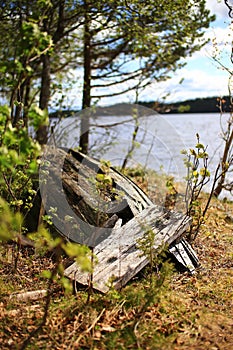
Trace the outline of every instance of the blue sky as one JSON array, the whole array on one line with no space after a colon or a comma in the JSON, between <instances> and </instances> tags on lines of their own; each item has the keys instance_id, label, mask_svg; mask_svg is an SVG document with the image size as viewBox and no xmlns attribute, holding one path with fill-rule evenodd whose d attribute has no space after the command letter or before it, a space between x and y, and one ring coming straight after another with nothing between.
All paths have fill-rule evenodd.
<instances>
[{"instance_id":1,"label":"blue sky","mask_svg":"<svg viewBox=\"0 0 233 350\"><path fill-rule=\"evenodd\" d=\"M146 100L155 101L162 100L166 95L166 102L172 102L201 97L228 95L228 89L229 73L211 58L216 54L221 63L226 66L229 70L233 70L233 66L230 60L230 56L233 38L233 25L228 15L228 9L223 0L207 0L207 6L216 17L216 21L212 23L210 28L205 33L205 38L210 38L210 42L198 52L191 57L185 59L186 64L185 67L179 70L174 74L171 79L161 83L153 83L139 94L139 100ZM82 96L81 91L82 74L79 70L73 74L77 84L70 89L65 102L71 108L80 108ZM131 92L112 98L105 98L98 102L99 105L108 105L120 102L135 102L135 92ZM217 53L215 47L220 51ZM214 41L217 45L213 45ZM182 84L179 83L182 79Z\"/></svg>"}]
</instances>

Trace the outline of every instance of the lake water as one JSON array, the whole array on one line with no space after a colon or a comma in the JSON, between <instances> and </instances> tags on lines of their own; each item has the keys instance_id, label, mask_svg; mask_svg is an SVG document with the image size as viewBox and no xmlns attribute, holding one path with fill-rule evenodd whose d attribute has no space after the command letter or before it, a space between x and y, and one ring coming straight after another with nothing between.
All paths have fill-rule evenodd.
<instances>
[{"instance_id":1,"label":"lake water","mask_svg":"<svg viewBox=\"0 0 233 350\"><path fill-rule=\"evenodd\" d=\"M183 162L184 156L180 151L184 149L194 148L197 142L196 134L198 133L200 137L200 142L206 146L209 157L208 169L213 174L221 157L223 148L223 129L220 127L226 125L227 115L220 119L220 115L215 113L205 114L172 114L160 115L154 112L148 113L149 109L144 109L137 121L134 115L123 115L100 116L92 115L91 120L91 134L90 138L91 150L91 154L97 158L108 159L114 165L122 165L125 157L131 149L133 135L137 122L138 126L133 149L130 153L128 165L133 166L138 165L158 171L162 171L179 179L183 179L186 175L186 169ZM56 145L70 148L78 146L80 123L79 114L78 116L65 119L55 128L54 136ZM230 199L233 199L232 195L227 192L222 194ZM233 175L228 175L230 181L233 181Z\"/></svg>"}]
</instances>

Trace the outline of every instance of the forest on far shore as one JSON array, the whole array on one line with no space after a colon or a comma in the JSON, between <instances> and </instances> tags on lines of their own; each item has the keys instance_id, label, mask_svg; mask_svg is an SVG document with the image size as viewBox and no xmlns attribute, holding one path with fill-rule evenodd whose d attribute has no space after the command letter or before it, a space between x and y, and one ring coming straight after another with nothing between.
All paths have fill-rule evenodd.
<instances>
[{"instance_id":1,"label":"forest on far shore","mask_svg":"<svg viewBox=\"0 0 233 350\"><path fill-rule=\"evenodd\" d=\"M232 107L229 96L224 96L222 97L213 97L199 98L182 101L172 103L160 102L151 101L149 102L142 101L138 103L144 106L155 110L160 113L173 113L171 114L178 113L207 113L230 112L232 111Z\"/></svg>"},{"instance_id":2,"label":"forest on far shore","mask_svg":"<svg viewBox=\"0 0 233 350\"><path fill-rule=\"evenodd\" d=\"M213 97L199 98L182 101L171 103L162 102L154 101L139 101L138 104L147 108L152 109L159 113L164 114L189 113L207 113L232 112L232 107L229 95L223 97ZM95 107L95 116L124 115L131 113L131 104L125 103L119 103L117 104L111 105L104 107ZM79 110L75 110L59 110L49 113L50 118L65 117L69 117L81 111Z\"/></svg>"}]
</instances>

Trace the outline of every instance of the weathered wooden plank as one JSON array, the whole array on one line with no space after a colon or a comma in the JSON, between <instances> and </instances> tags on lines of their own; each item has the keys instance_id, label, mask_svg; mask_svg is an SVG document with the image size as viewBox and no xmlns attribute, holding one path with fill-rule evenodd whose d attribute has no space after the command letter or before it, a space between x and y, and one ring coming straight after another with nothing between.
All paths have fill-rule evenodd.
<instances>
[{"instance_id":1,"label":"weathered wooden plank","mask_svg":"<svg viewBox=\"0 0 233 350\"><path fill-rule=\"evenodd\" d=\"M102 292L107 292L109 288L108 283L112 280L113 285L117 290L123 286L145 266L149 263L145 255L144 257L137 246L138 239L142 238L147 229L152 229L155 234L155 238L153 247L156 251L161 245L166 244L168 245L183 234L190 224L190 218L174 212L166 212L160 207L154 205L145 209L122 227L112 230L112 233L94 249L94 253L97 257L98 263L94 268L93 279L94 288ZM89 275L81 272L76 262L65 270L65 276L82 284L88 285Z\"/></svg>"},{"instance_id":2,"label":"weathered wooden plank","mask_svg":"<svg viewBox=\"0 0 233 350\"><path fill-rule=\"evenodd\" d=\"M100 161L94 159L73 150L70 150L67 154L64 166L65 171L63 180L65 183L69 181L69 187L76 188L76 193L80 193L80 196L84 198L88 202L93 205L97 205L98 201L98 194L95 199L96 190L93 185L93 179L95 179L97 173L101 173L102 171ZM120 207L124 208L124 200L126 200L132 212L132 217L147 207L153 204L151 200L146 195L136 184L127 177L110 166L108 175L112 178L114 190L120 195L122 203ZM121 203L112 203L116 205ZM85 195L89 193L89 197Z\"/></svg>"},{"instance_id":3,"label":"weathered wooden plank","mask_svg":"<svg viewBox=\"0 0 233 350\"><path fill-rule=\"evenodd\" d=\"M101 236L98 238L96 234L96 229L103 226L114 214L121 218L124 224L131 219L138 213L152 204L151 200L145 194L134 182L113 168L108 168L108 175L113 179L113 191L109 190L104 200L100 195L96 187L96 177L98 173L104 173L101 167L101 162L75 151L70 150L68 154L66 150L48 148L45 158L45 164L48 163L48 167L44 166L46 173L44 180L46 181L44 187L42 180L41 191L45 209L49 211L51 207L57 209L55 213L50 213L53 222L59 233L63 234L69 239L82 244L86 244L93 247L100 242ZM67 217L73 217L73 220L69 222L64 219ZM97 237L95 240L91 237ZM104 240L106 237L102 235Z\"/></svg>"},{"instance_id":4,"label":"weathered wooden plank","mask_svg":"<svg viewBox=\"0 0 233 350\"><path fill-rule=\"evenodd\" d=\"M47 290L37 290L35 291L30 291L18 293L14 293L10 295L10 300L13 299L19 300L20 301L24 301L33 300L33 301L45 298L47 294Z\"/></svg>"},{"instance_id":5,"label":"weathered wooden plank","mask_svg":"<svg viewBox=\"0 0 233 350\"><path fill-rule=\"evenodd\" d=\"M59 232L70 240L92 247L99 263L95 266L93 280L95 288L103 292L108 291L108 281L113 279L113 286L117 289L124 285L148 263L146 257L142 255L137 245L138 239L142 238L148 229L153 229L155 236L153 247L156 251L163 244L169 245L183 235L191 220L181 214L170 211L155 205L135 183L112 167L107 169L107 174L112 180L111 186L101 193L98 188L97 174L106 174L101 162L73 150L68 151L60 149L50 149L46 158L49 164L48 171L46 175L45 198L46 209L50 211L50 207L58 208L53 217L53 221ZM77 265L73 264L65 271L65 275L87 286L90 275L81 272ZM192 256L183 245L177 242L173 249L177 258L184 261L188 261L184 255Z\"/></svg>"},{"instance_id":6,"label":"weathered wooden plank","mask_svg":"<svg viewBox=\"0 0 233 350\"><path fill-rule=\"evenodd\" d=\"M114 180L116 184L118 190L123 192L125 195L130 206L130 208L132 204L135 206L131 208L132 210L134 215L141 211L149 206L153 205L153 203L143 191L132 181L127 177L121 174L115 169L111 168L110 171L110 175ZM136 205L137 211L133 211Z\"/></svg>"},{"instance_id":7,"label":"weathered wooden plank","mask_svg":"<svg viewBox=\"0 0 233 350\"><path fill-rule=\"evenodd\" d=\"M191 274L194 274L196 269L199 264L198 258L195 252L189 243L183 238L178 242L174 244L172 244L169 248L169 250L174 256L179 263L188 270L189 270Z\"/></svg>"}]
</instances>

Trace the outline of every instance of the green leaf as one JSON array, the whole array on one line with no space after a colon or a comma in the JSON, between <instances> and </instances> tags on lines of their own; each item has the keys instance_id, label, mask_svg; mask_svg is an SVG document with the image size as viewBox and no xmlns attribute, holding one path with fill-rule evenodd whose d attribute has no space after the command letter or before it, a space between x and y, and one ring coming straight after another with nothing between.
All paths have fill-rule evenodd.
<instances>
[{"instance_id":1,"label":"green leaf","mask_svg":"<svg viewBox=\"0 0 233 350\"><path fill-rule=\"evenodd\" d=\"M190 153L191 155L196 157L197 155L195 150L194 149L190 149Z\"/></svg>"},{"instance_id":2,"label":"green leaf","mask_svg":"<svg viewBox=\"0 0 233 350\"><path fill-rule=\"evenodd\" d=\"M97 174L96 176L96 180L100 182L103 182L105 178L105 174Z\"/></svg>"},{"instance_id":3,"label":"green leaf","mask_svg":"<svg viewBox=\"0 0 233 350\"><path fill-rule=\"evenodd\" d=\"M92 267L91 265L90 254L90 250L88 247L80 245L80 244L68 242L69 243L63 244L62 243L62 247L68 256L74 258L83 271L85 271L90 272Z\"/></svg>"},{"instance_id":4,"label":"green leaf","mask_svg":"<svg viewBox=\"0 0 233 350\"><path fill-rule=\"evenodd\" d=\"M194 170L192 173L192 174L196 179L199 175L199 174L197 170Z\"/></svg>"},{"instance_id":5,"label":"green leaf","mask_svg":"<svg viewBox=\"0 0 233 350\"><path fill-rule=\"evenodd\" d=\"M204 177L210 177L211 174L210 174L209 170L205 168L201 168L200 171L199 170L201 176Z\"/></svg>"},{"instance_id":6,"label":"green leaf","mask_svg":"<svg viewBox=\"0 0 233 350\"><path fill-rule=\"evenodd\" d=\"M48 270L45 270L41 272L41 276L47 279L51 279L52 275L52 272Z\"/></svg>"},{"instance_id":7,"label":"green leaf","mask_svg":"<svg viewBox=\"0 0 233 350\"><path fill-rule=\"evenodd\" d=\"M37 130L42 126L46 126L49 124L48 111L46 110L42 110L37 106L32 106L34 107L30 109L28 115L29 115L30 123L35 129L36 130Z\"/></svg>"},{"instance_id":8,"label":"green leaf","mask_svg":"<svg viewBox=\"0 0 233 350\"><path fill-rule=\"evenodd\" d=\"M203 149L204 151L205 148L203 144L199 143L197 143L195 147L198 149Z\"/></svg>"}]
</instances>

